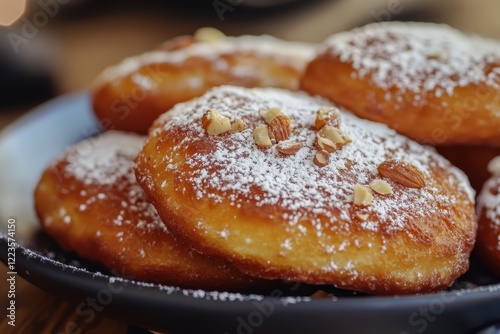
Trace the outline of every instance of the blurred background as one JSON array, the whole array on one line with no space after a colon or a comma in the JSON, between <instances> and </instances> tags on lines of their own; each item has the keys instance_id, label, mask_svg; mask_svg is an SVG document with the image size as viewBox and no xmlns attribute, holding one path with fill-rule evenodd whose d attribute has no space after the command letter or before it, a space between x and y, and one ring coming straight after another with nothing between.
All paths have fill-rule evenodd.
<instances>
[{"instance_id":1,"label":"blurred background","mask_svg":"<svg viewBox=\"0 0 500 334\"><path fill-rule=\"evenodd\" d=\"M307 0L211 0L169 1L151 0L147 1L119 0L100 1L94 0L0 0L0 129L30 109L42 102L65 93L88 89L94 79L105 67L115 64L125 57L138 54L153 49L162 42L178 35L191 34L199 27L214 26L229 35L250 34L271 34L284 39L319 42L332 33L375 21L394 20L429 21L447 23L466 32L500 39L500 21L497 16L500 11L500 1L494 0L469 1L465 0Z\"/></svg>"}]
</instances>

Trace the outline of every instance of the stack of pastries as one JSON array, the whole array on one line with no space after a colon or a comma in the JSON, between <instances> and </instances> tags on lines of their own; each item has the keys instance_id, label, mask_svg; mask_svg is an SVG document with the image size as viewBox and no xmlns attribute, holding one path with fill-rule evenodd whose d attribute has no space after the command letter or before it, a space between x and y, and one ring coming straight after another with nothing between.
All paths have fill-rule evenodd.
<instances>
[{"instance_id":1,"label":"stack of pastries","mask_svg":"<svg viewBox=\"0 0 500 334\"><path fill-rule=\"evenodd\" d=\"M500 161L496 159L488 165L492 176L478 198L478 221L475 211L475 192L465 173L439 154L430 144L444 151L472 147L463 154L481 154L483 161L500 151L500 48L499 43L465 35L447 26L417 23L379 23L334 35L319 46L282 41L270 36L227 37L213 29L203 29L192 36L179 37L152 52L128 59L104 71L93 88L93 109L105 133L75 145L62 154L44 172L35 191L35 204L42 228L62 246L117 273L145 281L183 287L222 290L243 290L268 284L272 280L289 280L316 285L325 285L377 295L414 294L445 289L469 269L469 257L476 244L477 251L494 272L500 273ZM487 171L486 162L477 169Z\"/></svg>"}]
</instances>

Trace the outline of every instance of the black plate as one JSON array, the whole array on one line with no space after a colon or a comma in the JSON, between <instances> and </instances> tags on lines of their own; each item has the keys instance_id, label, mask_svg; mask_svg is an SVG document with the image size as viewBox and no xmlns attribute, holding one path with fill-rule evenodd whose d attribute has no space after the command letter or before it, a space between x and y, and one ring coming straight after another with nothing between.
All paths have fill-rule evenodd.
<instances>
[{"instance_id":1,"label":"black plate","mask_svg":"<svg viewBox=\"0 0 500 334\"><path fill-rule=\"evenodd\" d=\"M119 278L87 263L73 254L62 251L50 238L40 232L33 210L32 193L39 176L50 161L66 147L99 132L99 128L90 111L88 94L80 93L59 98L42 106L8 128L0 136L0 258L7 263L7 219L16 219L16 269L19 275L50 293L78 303L80 321L87 322L98 312L137 326L176 333L393 333L468 333L496 322L500 322L500 284L477 264L449 291L435 294L401 297L380 297L343 295L339 294L333 299L311 299L295 295L308 294L307 286L297 287L286 283L270 292L271 296L234 294L187 290Z\"/></svg>"}]
</instances>

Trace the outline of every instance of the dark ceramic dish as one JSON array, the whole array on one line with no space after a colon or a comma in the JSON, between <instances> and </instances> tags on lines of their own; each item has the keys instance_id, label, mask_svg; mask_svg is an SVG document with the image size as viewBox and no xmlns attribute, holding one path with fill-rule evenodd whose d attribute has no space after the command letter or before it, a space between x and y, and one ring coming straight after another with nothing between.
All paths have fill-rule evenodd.
<instances>
[{"instance_id":1,"label":"dark ceramic dish","mask_svg":"<svg viewBox=\"0 0 500 334\"><path fill-rule=\"evenodd\" d=\"M7 264L7 220L12 217L16 222L16 271L22 277L50 293L75 302L83 321L90 319L92 312L101 312L109 316L140 327L179 333L389 333L470 333L500 321L500 284L473 260L471 270L448 291L435 294L400 297L372 297L334 291L336 298L310 299L311 287L286 284L271 291L266 295L247 295L185 290L119 278L87 263L73 254L63 251L39 229L33 209L32 192L41 172L54 157L68 146L100 132L90 110L88 93L80 93L59 98L42 106L8 128L0 136L0 259ZM96 299L99 307L91 308L86 298Z\"/></svg>"}]
</instances>

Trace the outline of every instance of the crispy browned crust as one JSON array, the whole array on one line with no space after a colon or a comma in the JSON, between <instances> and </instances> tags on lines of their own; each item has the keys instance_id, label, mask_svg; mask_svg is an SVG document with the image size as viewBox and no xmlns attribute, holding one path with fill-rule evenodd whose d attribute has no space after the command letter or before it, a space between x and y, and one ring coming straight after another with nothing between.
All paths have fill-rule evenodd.
<instances>
[{"instance_id":1,"label":"crispy browned crust","mask_svg":"<svg viewBox=\"0 0 500 334\"><path fill-rule=\"evenodd\" d=\"M185 138L200 138L198 133L181 126L168 127L168 116L156 123L144 147L136 159L136 177L172 233L189 243L191 247L205 254L229 261L248 274L268 279L284 279L316 284L330 284L343 288L383 295L421 293L439 290L450 285L454 280L468 269L468 260L475 238L475 218L473 204L462 189L458 188L449 171L430 160L428 168L431 176L427 178L443 197L456 196L456 203L443 202L430 204L428 216L417 216L409 212L399 212L402 216L407 214L404 231L381 230L376 232L361 227L359 223L344 220L337 209L332 207L331 212L338 219L334 221L321 216L312 216L316 221L316 226L324 226L318 235L312 221L305 219L299 222L307 231L302 231L283 217L288 211L280 205L258 205L255 199L260 192L256 187L238 208L229 198L213 201L207 196L200 198L193 189L196 185L181 175L190 175L195 172L186 161L195 154L201 155L203 160L211 161L216 148L214 141L222 140L228 146L233 145L231 135L213 141L209 135L201 140L190 141ZM342 169L335 175L325 174L324 178L335 177L354 183L357 177L353 171ZM259 123L258 110L255 115L249 114L245 119L250 128ZM404 186L393 184L394 192L407 191ZM209 194L221 195L224 191L211 187ZM331 245L337 251L325 252L325 245ZM359 209L352 205L350 213L354 216ZM176 166L174 171L165 169L167 164ZM206 171L210 176L215 167L208 167ZM176 149L178 142L182 142L182 151ZM281 246L289 242L289 252ZM378 221L381 227L385 225L385 221ZM397 206L388 210L400 210ZM325 169L318 169L319 174Z\"/></svg>"},{"instance_id":2,"label":"crispy browned crust","mask_svg":"<svg viewBox=\"0 0 500 334\"><path fill-rule=\"evenodd\" d=\"M145 195L138 194L138 186L125 177L112 184L87 184L71 175L65 170L68 160L68 153L44 171L35 191L35 205L42 229L59 243L63 247L95 263L101 264L113 273L133 280L172 285L187 288L226 290L242 289L257 284L259 280L254 280L225 262L200 255L176 239L160 225L155 211L149 216ZM134 193L136 197L132 201L129 193ZM141 210L130 209L135 206Z\"/></svg>"},{"instance_id":3,"label":"crispy browned crust","mask_svg":"<svg viewBox=\"0 0 500 334\"><path fill-rule=\"evenodd\" d=\"M291 53L287 58L261 53L256 46L255 51L239 51L235 50L221 53L214 47L214 51L202 56L190 56L186 55L182 61L171 61L155 62L141 66L124 76L101 76L93 89L92 98L92 103L95 114L105 130L111 129L135 132L145 134L155 119L176 104L201 95L210 88L221 85L232 85L248 87L263 87L268 86L284 88L294 90L298 89L298 80L306 64L305 59L303 65L299 68L290 61L297 56ZM165 50L181 53L195 43L184 37L184 39L176 40L164 47ZM147 88L140 86L133 78L138 76L149 81L151 87ZM219 63L226 63L224 67L218 68ZM244 69L244 74L237 69Z\"/></svg>"},{"instance_id":4,"label":"crispy browned crust","mask_svg":"<svg viewBox=\"0 0 500 334\"><path fill-rule=\"evenodd\" d=\"M487 181L478 199L479 219L476 245L475 250L479 255L479 259L493 272L500 277L500 214L498 214L498 207L500 204L500 176L494 176ZM489 205L488 206L486 196L496 196L496 206Z\"/></svg>"},{"instance_id":5,"label":"crispy browned crust","mask_svg":"<svg viewBox=\"0 0 500 334\"><path fill-rule=\"evenodd\" d=\"M455 88L453 95L436 96L435 92L425 92L415 93L410 91L402 92L396 87L386 90L373 83L370 73L362 77L354 68L351 63L342 61L339 57L325 52L309 63L300 83L301 88L311 94L323 96L347 108L360 117L383 123L403 134L413 139L423 143L434 145L468 144L491 145L498 146L500 142L500 118L497 113L500 108L500 90L489 86L471 85ZM418 105L413 104L415 100L419 101ZM443 103L448 106L444 108Z\"/></svg>"}]
</instances>

